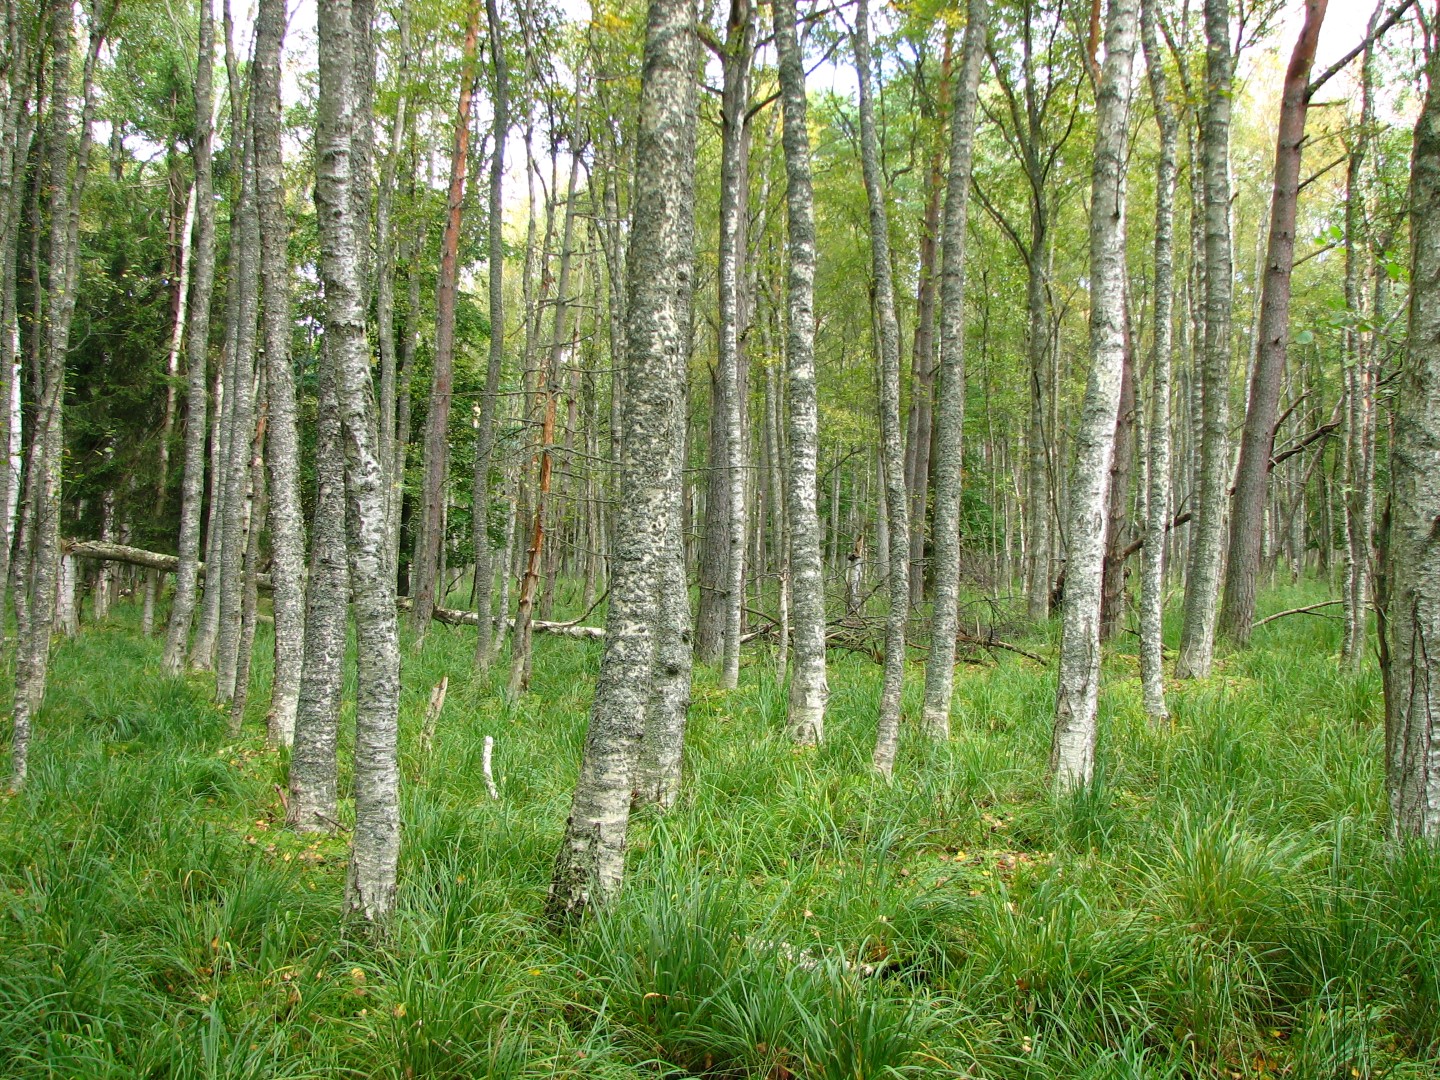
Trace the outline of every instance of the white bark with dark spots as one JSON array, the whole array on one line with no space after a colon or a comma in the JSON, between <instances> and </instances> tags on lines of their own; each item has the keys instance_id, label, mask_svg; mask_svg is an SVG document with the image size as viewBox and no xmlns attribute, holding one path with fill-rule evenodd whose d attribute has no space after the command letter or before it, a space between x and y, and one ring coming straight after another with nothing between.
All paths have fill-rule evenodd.
<instances>
[{"instance_id":1,"label":"white bark with dark spots","mask_svg":"<svg viewBox=\"0 0 1440 1080\"><path fill-rule=\"evenodd\" d=\"M950 160L941 232L941 257L939 359L933 426L934 452L933 571L934 588L930 652L926 668L923 716L925 728L934 739L948 738L953 689L960 567L960 514L965 378L965 250L978 92L988 33L989 0L969 0L959 73L952 102Z\"/></svg>"},{"instance_id":2,"label":"white bark with dark spots","mask_svg":"<svg viewBox=\"0 0 1440 1080\"><path fill-rule=\"evenodd\" d=\"M1104 54L1098 86L1090 229L1090 370L1076 436L1076 455L1069 492L1068 553L1062 615L1058 681L1050 766L1058 785L1067 788L1089 784L1094 774L1100 657L1100 617L1106 514L1126 344L1125 164L1133 62L1136 43L1137 0L1109 0Z\"/></svg>"},{"instance_id":3,"label":"white bark with dark spots","mask_svg":"<svg viewBox=\"0 0 1440 1080\"><path fill-rule=\"evenodd\" d=\"M654 684L655 636L678 504L674 494L680 479L680 443L674 439L676 399L683 397L693 282L696 59L693 25L697 14L693 0L652 0L648 14L636 155L636 180L630 249L625 422L604 655L596 685L582 763L546 906L554 917L572 917L615 896L623 879L626 836L644 719Z\"/></svg>"}]
</instances>

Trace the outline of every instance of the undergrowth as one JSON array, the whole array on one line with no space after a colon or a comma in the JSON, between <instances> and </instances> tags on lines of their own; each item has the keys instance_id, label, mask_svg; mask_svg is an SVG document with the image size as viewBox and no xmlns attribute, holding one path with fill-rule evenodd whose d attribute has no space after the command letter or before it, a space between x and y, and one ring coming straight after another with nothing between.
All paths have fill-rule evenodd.
<instances>
[{"instance_id":1,"label":"undergrowth","mask_svg":"<svg viewBox=\"0 0 1440 1080\"><path fill-rule=\"evenodd\" d=\"M167 680L127 609L57 647L26 789L0 805L0 1076L19 1077L796 1077L1175 1078L1294 1077L1304 1080L1440 1076L1440 851L1384 842L1381 693L1377 672L1343 673L1334 622L1298 615L1269 624L1204 682L1170 686L1173 725L1156 732L1142 716L1132 643L1106 656L1099 776L1089 789L1056 797L1044 781L1054 674L1012 653L960 669L953 739L938 747L908 733L892 784L868 770L879 669L863 658L832 653L830 723L824 748L796 752L783 735L785 693L764 653L747 656L740 689L727 693L697 671L683 796L675 810L636 819L626 891L614 907L561 935L538 916L578 764L598 649L593 643L537 638L534 692L514 701L503 696L504 673L474 674L469 632L440 626L405 661L401 746L404 826L399 912L381 939L341 923L345 837L297 837L282 829L285 757L263 745L267 630L260 628L251 715L235 741L200 678ZM419 737L427 695L443 674L451 677L448 701L428 752ZM479 763L484 736L494 736L499 801L487 797ZM1304 592L1269 596L1271 611L1302 602ZM906 714L918 713L918 667Z\"/></svg>"}]
</instances>

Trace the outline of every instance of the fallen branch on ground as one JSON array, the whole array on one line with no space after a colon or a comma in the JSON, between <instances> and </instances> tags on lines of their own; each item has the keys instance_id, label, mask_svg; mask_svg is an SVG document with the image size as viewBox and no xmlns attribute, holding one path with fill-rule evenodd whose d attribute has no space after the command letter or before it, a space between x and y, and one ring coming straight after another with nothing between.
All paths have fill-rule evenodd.
<instances>
[{"instance_id":1,"label":"fallen branch on ground","mask_svg":"<svg viewBox=\"0 0 1440 1080\"><path fill-rule=\"evenodd\" d=\"M1290 615L1301 614L1311 614L1318 617L1339 620L1336 616L1321 613L1319 609L1342 604L1343 600L1332 600L1321 603L1284 610L1265 617L1252 623L1252 629L1262 626L1270 622Z\"/></svg>"}]
</instances>

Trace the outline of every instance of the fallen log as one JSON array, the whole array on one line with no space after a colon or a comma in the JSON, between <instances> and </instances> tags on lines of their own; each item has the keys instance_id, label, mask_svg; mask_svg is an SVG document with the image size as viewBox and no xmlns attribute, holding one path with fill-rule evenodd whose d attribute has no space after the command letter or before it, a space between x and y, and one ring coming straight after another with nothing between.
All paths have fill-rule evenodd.
<instances>
[{"instance_id":1,"label":"fallen log","mask_svg":"<svg viewBox=\"0 0 1440 1080\"><path fill-rule=\"evenodd\" d=\"M104 562L117 562L167 573L175 573L179 561L177 556L109 542L82 540L67 540L62 542L64 552L75 557ZM604 639L603 627L580 626L578 620L571 622L554 622L537 620L532 623L534 631L581 639ZM436 607L433 616L435 620L447 625L476 625L478 621L476 612ZM257 585L264 590L272 587L269 574L257 574ZM410 602L407 597L399 597L396 605L402 609L408 609ZM199 576L204 577L204 563L198 563Z\"/></svg>"},{"instance_id":2,"label":"fallen log","mask_svg":"<svg viewBox=\"0 0 1440 1080\"><path fill-rule=\"evenodd\" d=\"M87 540L63 540L62 545L63 552L74 557L103 562L116 562L172 574L178 569L179 560L177 556L110 542ZM268 590L271 586L270 576L262 573L257 575L257 586ZM197 562L197 573L201 579L205 576L204 562Z\"/></svg>"}]
</instances>

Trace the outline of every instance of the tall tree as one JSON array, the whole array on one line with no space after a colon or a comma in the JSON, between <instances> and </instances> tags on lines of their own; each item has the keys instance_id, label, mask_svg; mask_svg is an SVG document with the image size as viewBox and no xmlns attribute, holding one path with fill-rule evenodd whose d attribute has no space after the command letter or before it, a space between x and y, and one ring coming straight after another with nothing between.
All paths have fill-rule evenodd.
<instances>
[{"instance_id":1,"label":"tall tree","mask_svg":"<svg viewBox=\"0 0 1440 1080\"><path fill-rule=\"evenodd\" d=\"M1126 255L1125 184L1127 130L1136 37L1137 0L1110 0L1106 18L1105 52L1097 88L1096 125L1090 217L1090 371L1076 437L1077 449L1070 489L1069 543L1063 606L1058 680L1050 766L1060 787L1084 786L1093 779L1100 661L1100 608L1107 497L1127 340L1125 312Z\"/></svg>"},{"instance_id":2,"label":"tall tree","mask_svg":"<svg viewBox=\"0 0 1440 1080\"><path fill-rule=\"evenodd\" d=\"M1409 206L1411 266L1408 337L1395 398L1382 590L1382 662L1386 707L1386 770L1392 832L1398 837L1421 837L1432 843L1440 841L1440 533L1434 524L1440 515L1440 84L1440 50L1432 43L1426 71L1426 93L1414 133Z\"/></svg>"},{"instance_id":3,"label":"tall tree","mask_svg":"<svg viewBox=\"0 0 1440 1080\"><path fill-rule=\"evenodd\" d=\"M1233 100L1234 54L1232 50L1228 0L1205 0L1206 70L1205 102L1201 138L1201 167L1203 175L1203 277L1204 281L1203 360L1199 373L1202 429L1199 456L1198 497L1195 504L1183 607L1182 636L1175 674L1182 678L1208 676L1213 659L1216 603L1219 592L1229 472L1229 384L1233 306L1233 265L1229 163L1230 126Z\"/></svg>"},{"instance_id":4,"label":"tall tree","mask_svg":"<svg viewBox=\"0 0 1440 1080\"><path fill-rule=\"evenodd\" d=\"M862 169L869 208L869 232L879 353L881 450L890 536L888 574L889 609L886 626L884 675L881 693L874 760L876 769L888 777L892 771L897 748L905 663L906 635L910 599L908 534L909 528L900 415L900 346L890 254L888 216L874 115L868 0L858 0L854 41L857 71Z\"/></svg>"},{"instance_id":5,"label":"tall tree","mask_svg":"<svg viewBox=\"0 0 1440 1080\"><path fill-rule=\"evenodd\" d=\"M46 155L42 178L45 197L48 279L43 296L44 320L39 331L35 422L25 479L18 565L20 588L16 595L18 642L15 666L11 774L12 786L18 789L26 780L32 719L45 697L60 561L60 526L64 439L63 422L67 358L78 284L80 201L88 174L95 108L95 69L113 8L90 7L88 41L82 69L79 133L73 132L71 98L73 8L69 0L54 0L46 20L50 57L49 116L45 132ZM42 222L32 222L38 239Z\"/></svg>"},{"instance_id":6,"label":"tall tree","mask_svg":"<svg viewBox=\"0 0 1440 1080\"><path fill-rule=\"evenodd\" d=\"M965 381L965 267L968 209L978 93L988 34L989 0L968 0L960 73L954 89L949 170L943 216L938 383L934 414L935 470L933 553L934 596L931 625L931 650L925 673L924 723L932 738L948 738L953 689L955 641L957 632L960 565L960 511Z\"/></svg>"},{"instance_id":7,"label":"tall tree","mask_svg":"<svg viewBox=\"0 0 1440 1080\"><path fill-rule=\"evenodd\" d=\"M470 117L476 78L476 59L481 5L475 1L470 7L465 34L444 229L436 297L436 329L432 380L428 403L423 449L423 471L410 580L413 625L420 639L427 632L436 601L437 573L443 537L444 504L448 469L448 425L452 398L459 249L469 153Z\"/></svg>"},{"instance_id":8,"label":"tall tree","mask_svg":"<svg viewBox=\"0 0 1440 1080\"><path fill-rule=\"evenodd\" d=\"M1328 0L1306 0L1305 20L1291 56L1284 80L1276 145L1269 232L1258 323L1259 330L1230 511L1229 545L1219 631L1237 644L1247 644L1253 621L1264 534L1266 503L1289 334L1291 285L1303 142L1310 95L1309 78Z\"/></svg>"},{"instance_id":9,"label":"tall tree","mask_svg":"<svg viewBox=\"0 0 1440 1080\"><path fill-rule=\"evenodd\" d=\"M377 420L362 303L360 246L367 230L351 188L356 116L368 110L367 84L355 74L368 63L363 51L371 39L356 34L349 0L320 0L318 12L319 70L316 201L318 213L326 343L333 357L344 456L348 547L354 597L358 666L354 766L355 818L351 864L347 880L347 907L373 922L384 919L394 906L400 830L397 749L400 667L394 582L388 572L384 481L377 446Z\"/></svg>"},{"instance_id":10,"label":"tall tree","mask_svg":"<svg viewBox=\"0 0 1440 1080\"><path fill-rule=\"evenodd\" d=\"M676 506L672 493L680 478L679 445L675 438L675 399L681 395L688 352L694 249L694 172L696 65L693 0L651 0L648 12L636 150L634 212L630 246L625 426L604 654L596 684L581 769L547 901L551 915L569 918L613 898L621 885L635 765L653 676L654 654L653 628L665 579L666 544Z\"/></svg>"},{"instance_id":11,"label":"tall tree","mask_svg":"<svg viewBox=\"0 0 1440 1080\"><path fill-rule=\"evenodd\" d=\"M1145 464L1147 477L1140 605L1140 659L1144 708L1153 721L1168 718L1163 685L1163 620L1167 530L1170 521L1171 457L1170 403L1172 326L1175 275L1174 258L1174 198L1177 170L1179 121L1168 97L1167 79L1157 31L1156 0L1142 0L1140 17L1143 47L1156 122L1160 136L1155 182L1153 337L1151 355L1151 395Z\"/></svg>"},{"instance_id":12,"label":"tall tree","mask_svg":"<svg viewBox=\"0 0 1440 1080\"><path fill-rule=\"evenodd\" d=\"M289 231L284 203L281 108L281 59L286 17L284 0L261 0L257 14L254 63L254 127L267 404L265 460L268 467L268 496L274 629L274 659L269 727L271 741L288 747L293 741L304 651L304 542L299 478L300 450L294 376L289 352L292 332L288 248Z\"/></svg>"},{"instance_id":13,"label":"tall tree","mask_svg":"<svg viewBox=\"0 0 1440 1080\"><path fill-rule=\"evenodd\" d=\"M504 191L505 147L510 126L509 73L497 0L485 0L494 76L493 113L495 148L491 163L488 210L488 270L490 331L487 373L476 440L473 493L477 630L475 662L483 670L491 663L493 634L492 616L494 567L493 548L489 535L490 477L494 453L497 403L505 349L504 256Z\"/></svg>"},{"instance_id":14,"label":"tall tree","mask_svg":"<svg viewBox=\"0 0 1440 1080\"><path fill-rule=\"evenodd\" d=\"M820 529L817 506L818 411L814 351L815 324L814 303L816 244L804 67L796 34L795 0L771 0L782 110L782 139L787 179L787 208L788 260L786 352L789 448L786 507L789 554L789 592L794 625L788 716L791 738L803 745L823 742L825 709L828 696L825 650L825 606Z\"/></svg>"},{"instance_id":15,"label":"tall tree","mask_svg":"<svg viewBox=\"0 0 1440 1080\"><path fill-rule=\"evenodd\" d=\"M727 486L723 638L720 686L733 689L738 685L746 545L746 473L744 457L745 386L741 376L746 241L745 224L748 218L747 139L751 63L754 52L755 22L751 0L731 0L723 63L719 262L719 384L723 393L725 448L724 466Z\"/></svg>"},{"instance_id":16,"label":"tall tree","mask_svg":"<svg viewBox=\"0 0 1440 1080\"><path fill-rule=\"evenodd\" d=\"M214 26L211 0L199 0L198 51L194 92L195 132L192 153L194 159L196 203L195 269L191 287L186 352L187 374L184 451L177 572L163 657L163 669L173 676L182 672L187 652L197 592L201 513L204 490L210 311L215 271L215 218L213 188L214 93L213 82Z\"/></svg>"}]
</instances>

